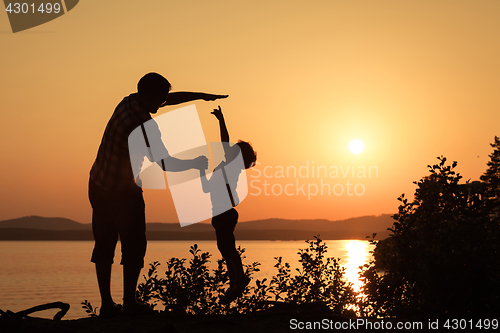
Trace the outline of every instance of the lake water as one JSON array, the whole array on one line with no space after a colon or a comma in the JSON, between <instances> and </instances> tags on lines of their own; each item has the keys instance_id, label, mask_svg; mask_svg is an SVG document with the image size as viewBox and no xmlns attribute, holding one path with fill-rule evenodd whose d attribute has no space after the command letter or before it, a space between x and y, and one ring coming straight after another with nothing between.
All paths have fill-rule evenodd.
<instances>
[{"instance_id":1,"label":"lake water","mask_svg":"<svg viewBox=\"0 0 500 333\"><path fill-rule=\"evenodd\" d=\"M89 261L93 246L93 241L0 241L0 309L17 312L41 304L57 301L69 303L72 307L63 319L75 319L87 316L80 303L87 299L95 307L100 306L100 299L95 274L94 264ZM276 274L274 257L282 256L284 262L289 262L293 268L299 267L297 251L308 246L304 241L237 241L236 243L246 249L244 263L261 262L260 271L254 274L254 278L269 278ZM147 272L149 262L160 261L159 273L164 273L165 262L172 257L190 258L189 247L196 243L203 252L211 252L214 269L215 260L221 257L214 241L149 241L143 274ZM326 240L329 257L341 258L341 264L346 267L346 278L359 287L360 282L357 278L358 268L370 259L370 252L374 247L366 241L352 240ZM122 268L119 264L120 248L118 244L112 276L112 291L115 302L121 303L122 293ZM57 310L47 310L33 315L51 319Z\"/></svg>"}]
</instances>

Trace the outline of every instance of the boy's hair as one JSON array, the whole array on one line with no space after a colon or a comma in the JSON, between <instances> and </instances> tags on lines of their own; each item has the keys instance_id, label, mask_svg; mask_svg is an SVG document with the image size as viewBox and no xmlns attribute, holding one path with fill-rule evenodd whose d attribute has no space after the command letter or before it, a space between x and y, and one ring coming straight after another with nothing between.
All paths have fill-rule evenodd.
<instances>
[{"instance_id":1,"label":"boy's hair","mask_svg":"<svg viewBox=\"0 0 500 333\"><path fill-rule=\"evenodd\" d=\"M138 94L143 95L158 96L162 96L171 89L171 85L167 79L161 75L157 73L152 72L143 76L139 81L137 85Z\"/></svg>"},{"instance_id":2,"label":"boy's hair","mask_svg":"<svg viewBox=\"0 0 500 333\"><path fill-rule=\"evenodd\" d=\"M256 162L257 157L257 153L254 150L252 146L249 142L241 141L243 140L238 140L237 146L239 147L242 154L243 160L244 161L245 169L247 169L254 166Z\"/></svg>"}]
</instances>

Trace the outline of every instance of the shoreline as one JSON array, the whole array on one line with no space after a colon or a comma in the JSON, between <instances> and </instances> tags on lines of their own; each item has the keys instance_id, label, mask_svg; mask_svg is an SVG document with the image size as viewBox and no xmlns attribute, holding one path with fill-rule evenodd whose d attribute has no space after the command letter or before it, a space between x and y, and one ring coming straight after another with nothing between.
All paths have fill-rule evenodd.
<instances>
[{"instance_id":1,"label":"shoreline","mask_svg":"<svg viewBox=\"0 0 500 333\"><path fill-rule=\"evenodd\" d=\"M296 331L314 331L306 325L324 325L322 330L351 331L348 326L359 325L355 331L363 332L372 331L364 327L368 324L379 325L381 320L342 316L334 313L325 305L320 303L290 304L280 303L266 310L258 311L248 314L214 315L188 315L181 313L162 313L140 316L126 316L122 315L112 318L87 317L78 319L54 321L54 320L31 317L23 319L0 317L0 329L4 332L30 333L35 331L40 332L66 333L70 332L79 333L89 332L104 333L119 333L123 332L152 333L166 332L173 333L203 333L210 332L225 333L235 333L273 332L274 333ZM379 332L388 332L393 330L378 329ZM383 320L387 323L395 320ZM303 328L298 328L297 325L303 325Z\"/></svg>"}]
</instances>

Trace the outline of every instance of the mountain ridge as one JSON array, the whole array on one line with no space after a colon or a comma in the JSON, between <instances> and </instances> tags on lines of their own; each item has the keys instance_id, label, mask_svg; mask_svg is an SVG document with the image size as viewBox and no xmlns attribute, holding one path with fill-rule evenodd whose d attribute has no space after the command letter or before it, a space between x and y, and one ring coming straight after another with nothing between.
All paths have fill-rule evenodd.
<instances>
[{"instance_id":1,"label":"mountain ridge","mask_svg":"<svg viewBox=\"0 0 500 333\"><path fill-rule=\"evenodd\" d=\"M299 219L295 220L276 218L265 219L243 222L239 222L235 232L237 239L274 240L294 240L319 235L323 239L363 239L377 232L377 239L387 238L390 233L387 228L391 227L393 222L389 214L365 216L334 221L323 219ZM70 219L57 217L26 216L20 218L0 221L0 240L92 240L91 224L83 224ZM149 240L194 240L215 239L213 228L209 223L198 223L181 228L180 223L166 223L152 222L147 224L147 235Z\"/></svg>"}]
</instances>

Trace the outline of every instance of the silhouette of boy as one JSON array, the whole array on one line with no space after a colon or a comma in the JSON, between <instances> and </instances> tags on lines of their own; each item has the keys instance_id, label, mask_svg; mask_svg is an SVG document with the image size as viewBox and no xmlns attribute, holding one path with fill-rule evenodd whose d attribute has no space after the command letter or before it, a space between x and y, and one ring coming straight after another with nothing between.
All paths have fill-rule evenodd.
<instances>
[{"instance_id":1,"label":"silhouette of boy","mask_svg":"<svg viewBox=\"0 0 500 333\"><path fill-rule=\"evenodd\" d=\"M229 140L229 135L220 106L211 113L219 120L221 139L226 161L221 162L213 171L211 178L208 181L204 170L200 168L200 178L202 182L202 188L205 193L210 193L213 214L212 225L215 229L216 233L218 249L225 260L230 280L230 286L220 301L223 304L228 304L240 296L250 281L250 280L244 273L240 256L237 251L235 243L234 230L238 220L238 212L233 208L240 202L236 191L236 187L240 173L243 169L247 169L255 165L256 158L256 154L250 144L241 140L236 144L230 147ZM243 164L234 161L241 151L243 159ZM230 201L230 205L228 208L228 196Z\"/></svg>"},{"instance_id":2,"label":"silhouette of boy","mask_svg":"<svg viewBox=\"0 0 500 333\"><path fill-rule=\"evenodd\" d=\"M117 106L107 125L94 163L90 171L89 184L89 199L93 209L92 218L92 225L95 244L91 260L96 265L96 272L101 299L100 316L114 316L122 310L113 301L110 290L111 270L116 244L119 236L121 242L123 273L123 311L131 315L152 310L137 302L135 295L139 275L144 263L147 242L145 232L145 206L141 187L137 185L133 173L128 147L128 137L133 130L145 122L152 119L150 114L155 114L161 106L174 105L199 99L210 101L227 97L227 95L218 95L190 92L170 92L171 86L167 79L156 73L148 73L140 79L137 86L138 92L125 97ZM155 145L161 145L166 157L161 161L155 161L166 171L184 171L192 168L205 169L209 166L206 157L201 156L191 160L182 160L170 157L161 140L161 134L152 137Z\"/></svg>"}]
</instances>

